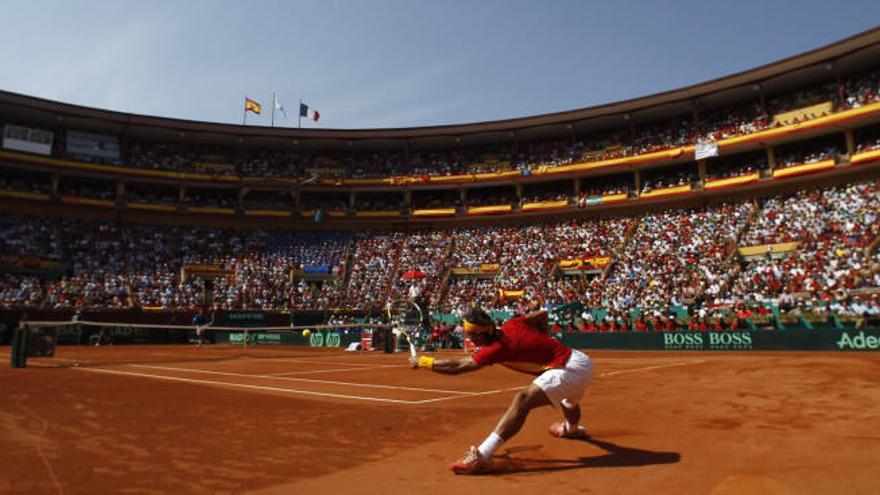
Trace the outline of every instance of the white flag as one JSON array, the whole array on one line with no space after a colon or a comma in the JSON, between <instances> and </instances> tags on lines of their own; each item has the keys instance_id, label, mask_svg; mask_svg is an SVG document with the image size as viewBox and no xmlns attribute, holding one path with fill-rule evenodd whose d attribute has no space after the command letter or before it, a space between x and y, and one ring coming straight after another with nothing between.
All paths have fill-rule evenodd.
<instances>
[{"instance_id":1,"label":"white flag","mask_svg":"<svg viewBox=\"0 0 880 495\"><path fill-rule=\"evenodd\" d=\"M276 96L274 102L275 108L279 110L286 119L286 112L283 106L280 101Z\"/></svg>"},{"instance_id":2,"label":"white flag","mask_svg":"<svg viewBox=\"0 0 880 495\"><path fill-rule=\"evenodd\" d=\"M699 160L711 157L718 156L718 146L717 142L708 142L706 143L697 143L695 151L695 159Z\"/></svg>"}]
</instances>

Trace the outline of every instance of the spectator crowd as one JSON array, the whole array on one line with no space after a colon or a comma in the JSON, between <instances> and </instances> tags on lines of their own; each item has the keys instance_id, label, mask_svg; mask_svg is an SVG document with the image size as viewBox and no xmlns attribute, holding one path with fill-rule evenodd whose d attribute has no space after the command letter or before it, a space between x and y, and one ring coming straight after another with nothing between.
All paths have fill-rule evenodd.
<instances>
[{"instance_id":1,"label":"spectator crowd","mask_svg":"<svg viewBox=\"0 0 880 495\"><path fill-rule=\"evenodd\" d=\"M639 308L699 307L708 323L716 307L737 308L768 304L809 309L834 306L844 312L875 304L869 294L880 292L880 260L876 251L880 232L880 180L870 180L700 208L674 209L631 217L563 220L527 225L440 229L408 232L375 231L355 233L217 229L40 218L7 214L0 216L4 272L0 281L0 304L4 307L190 309L208 304L218 309L304 310L314 309L381 310L390 299L419 298L427 302L435 313L458 313L473 304L516 313L524 302L549 307L577 303L609 312L601 321L583 319L584 325L625 327L645 325L652 312L637 317ZM772 245L795 242L786 251L742 258L737 248ZM606 259L610 262L593 266L585 260Z\"/></svg>"}]
</instances>

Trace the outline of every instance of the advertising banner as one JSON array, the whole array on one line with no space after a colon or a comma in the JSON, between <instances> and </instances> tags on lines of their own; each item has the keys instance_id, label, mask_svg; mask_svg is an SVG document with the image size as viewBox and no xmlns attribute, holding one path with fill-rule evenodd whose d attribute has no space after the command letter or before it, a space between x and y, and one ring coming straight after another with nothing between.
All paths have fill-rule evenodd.
<instances>
[{"instance_id":1,"label":"advertising banner","mask_svg":"<svg viewBox=\"0 0 880 495\"><path fill-rule=\"evenodd\" d=\"M3 141L3 148L11 150L33 153L47 156L51 155L52 147L54 139L54 133L42 130L8 124L4 126Z\"/></svg>"},{"instance_id":2,"label":"advertising banner","mask_svg":"<svg viewBox=\"0 0 880 495\"><path fill-rule=\"evenodd\" d=\"M600 349L622 349L676 351L732 351L775 350L880 351L880 328L857 329L804 329L705 332L619 332L597 333L563 333L563 343L575 348Z\"/></svg>"},{"instance_id":3,"label":"advertising banner","mask_svg":"<svg viewBox=\"0 0 880 495\"><path fill-rule=\"evenodd\" d=\"M85 131L71 130L67 132L66 146L68 154L116 160L120 159L120 149L119 142L116 136L86 132Z\"/></svg>"},{"instance_id":4,"label":"advertising banner","mask_svg":"<svg viewBox=\"0 0 880 495\"><path fill-rule=\"evenodd\" d=\"M794 124L801 121L814 119L825 115L833 113L833 105L831 101L828 101L806 107L800 108L783 113L775 114L772 118L771 127Z\"/></svg>"},{"instance_id":5,"label":"advertising banner","mask_svg":"<svg viewBox=\"0 0 880 495\"><path fill-rule=\"evenodd\" d=\"M256 327L265 326L265 314L261 311L250 311L241 310L237 311L227 311L223 313L220 313L220 322L217 326L248 327Z\"/></svg>"},{"instance_id":6,"label":"advertising banner","mask_svg":"<svg viewBox=\"0 0 880 495\"><path fill-rule=\"evenodd\" d=\"M231 269L227 269L223 266L219 264L184 264L181 268L181 278L184 282L190 277L195 277L199 278L210 279L227 276L234 275L235 271Z\"/></svg>"},{"instance_id":7,"label":"advertising banner","mask_svg":"<svg viewBox=\"0 0 880 495\"><path fill-rule=\"evenodd\" d=\"M324 265L303 265L303 272L307 274L325 274L330 272L331 267Z\"/></svg>"}]
</instances>

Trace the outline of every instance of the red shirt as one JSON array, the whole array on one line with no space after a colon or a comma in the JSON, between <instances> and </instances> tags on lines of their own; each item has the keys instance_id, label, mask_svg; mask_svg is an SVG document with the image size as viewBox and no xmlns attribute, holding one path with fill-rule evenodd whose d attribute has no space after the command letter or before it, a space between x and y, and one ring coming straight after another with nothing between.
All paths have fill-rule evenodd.
<instances>
[{"instance_id":1,"label":"red shirt","mask_svg":"<svg viewBox=\"0 0 880 495\"><path fill-rule=\"evenodd\" d=\"M521 316L507 321L500 329L495 341L480 348L472 357L474 361L482 366L496 364L501 364L518 371L533 374L540 374L548 369L555 368L563 368L573 350L526 323L525 317Z\"/></svg>"}]
</instances>

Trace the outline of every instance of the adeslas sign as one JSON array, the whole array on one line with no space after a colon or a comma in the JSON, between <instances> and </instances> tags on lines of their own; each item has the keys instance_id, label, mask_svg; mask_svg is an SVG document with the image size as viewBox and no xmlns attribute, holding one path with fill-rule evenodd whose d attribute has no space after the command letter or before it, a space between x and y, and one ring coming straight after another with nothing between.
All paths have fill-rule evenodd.
<instances>
[{"instance_id":1,"label":"adeslas sign","mask_svg":"<svg viewBox=\"0 0 880 495\"><path fill-rule=\"evenodd\" d=\"M842 332L840 338L836 343L838 348L842 350L876 350L880 349L880 338L872 335L867 335L861 330L857 335L852 336L847 332Z\"/></svg>"}]
</instances>

